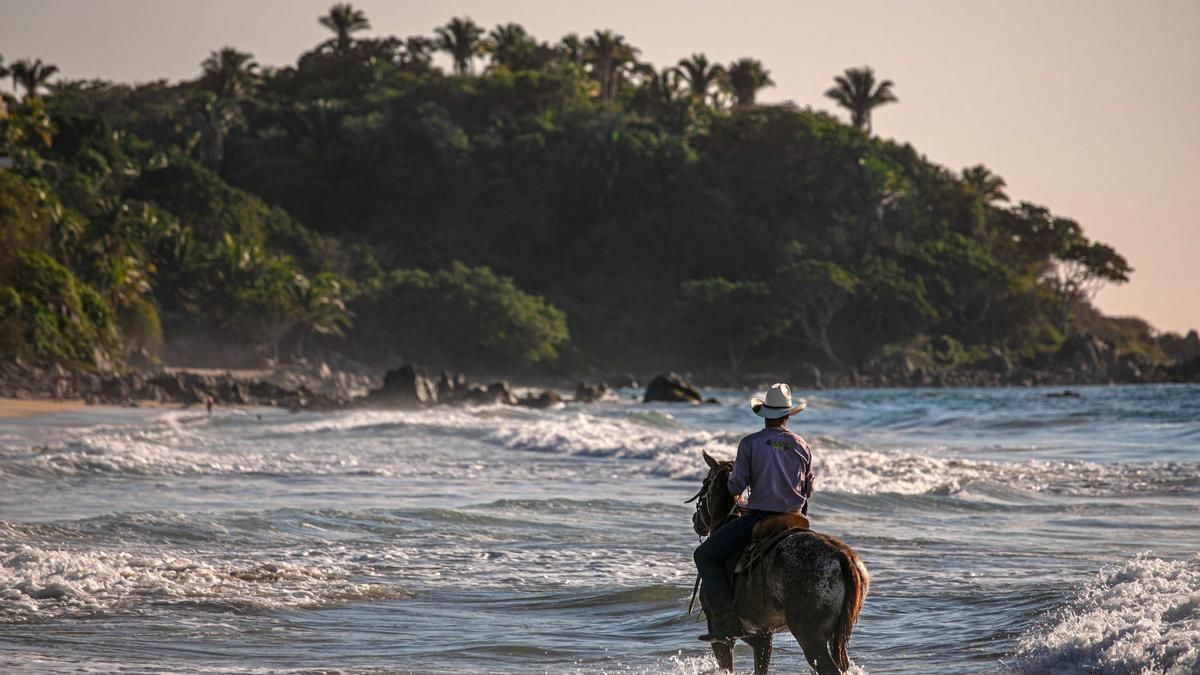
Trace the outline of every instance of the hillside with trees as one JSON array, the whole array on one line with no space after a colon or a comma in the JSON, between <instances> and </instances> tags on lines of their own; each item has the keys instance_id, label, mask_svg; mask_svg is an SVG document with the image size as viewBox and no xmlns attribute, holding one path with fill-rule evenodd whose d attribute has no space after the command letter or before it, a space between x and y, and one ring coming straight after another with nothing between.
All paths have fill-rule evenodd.
<instances>
[{"instance_id":1,"label":"hillside with trees","mask_svg":"<svg viewBox=\"0 0 1200 675\"><path fill-rule=\"evenodd\" d=\"M1091 333L1150 363L1169 364L1186 359L1196 336L1160 335L1142 320L1104 318L1090 302L1103 283L1126 283L1133 269L1117 251L1087 237L1078 223L1043 206L1010 199L1003 180L981 165L955 170L940 166L911 146L873 135L903 89L863 66L837 74L826 99L851 121L822 110L756 103L760 90L773 85L768 67L751 57L720 65L698 52L664 67L640 61L638 48L608 29L544 42L514 23L488 28L458 17L427 35L361 38L371 23L361 11L343 3L318 20L331 34L288 67L266 68L232 46L213 51L191 81L132 84L64 79L39 59L0 64L21 96L6 96L0 119L0 244L0 358L101 370L163 362L232 366L335 353L376 365L406 360L459 369L568 375L672 369L736 374L807 365L838 372L897 355L947 367L1038 358L1077 334Z\"/></svg>"}]
</instances>

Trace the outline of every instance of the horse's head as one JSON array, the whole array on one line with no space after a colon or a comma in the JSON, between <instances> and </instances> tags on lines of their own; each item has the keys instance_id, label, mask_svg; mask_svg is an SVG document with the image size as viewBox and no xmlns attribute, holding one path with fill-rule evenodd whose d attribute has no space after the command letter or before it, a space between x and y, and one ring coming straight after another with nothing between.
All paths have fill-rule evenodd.
<instances>
[{"instance_id":1,"label":"horse's head","mask_svg":"<svg viewBox=\"0 0 1200 675\"><path fill-rule=\"evenodd\" d=\"M701 536L707 536L726 518L733 509L734 497L728 493L727 481L734 462L716 460L705 451L701 453L710 470L705 477L700 491L684 503L696 501L696 509L692 517L694 530Z\"/></svg>"}]
</instances>

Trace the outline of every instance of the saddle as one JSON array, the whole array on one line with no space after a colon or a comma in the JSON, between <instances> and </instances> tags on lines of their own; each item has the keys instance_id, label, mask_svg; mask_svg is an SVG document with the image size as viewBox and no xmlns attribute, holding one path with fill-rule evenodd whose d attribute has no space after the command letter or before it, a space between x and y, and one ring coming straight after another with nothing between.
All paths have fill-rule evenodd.
<instances>
[{"instance_id":1,"label":"saddle","mask_svg":"<svg viewBox=\"0 0 1200 675\"><path fill-rule=\"evenodd\" d=\"M802 531L811 531L810 522L806 516L798 513L782 513L765 518L754 526L751 542L739 555L733 570L734 575L750 571L761 559L781 541L792 533Z\"/></svg>"}]
</instances>

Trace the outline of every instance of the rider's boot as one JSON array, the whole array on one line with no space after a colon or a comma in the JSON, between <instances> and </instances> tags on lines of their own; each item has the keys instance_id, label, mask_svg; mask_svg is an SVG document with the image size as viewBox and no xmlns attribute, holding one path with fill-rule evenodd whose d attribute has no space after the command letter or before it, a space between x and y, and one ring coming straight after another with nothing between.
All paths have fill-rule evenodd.
<instances>
[{"instance_id":1,"label":"rider's boot","mask_svg":"<svg viewBox=\"0 0 1200 675\"><path fill-rule=\"evenodd\" d=\"M707 633L698 637L699 640L707 642L730 642L745 636L740 620L734 611L728 610L715 613L712 622L712 629Z\"/></svg>"}]
</instances>

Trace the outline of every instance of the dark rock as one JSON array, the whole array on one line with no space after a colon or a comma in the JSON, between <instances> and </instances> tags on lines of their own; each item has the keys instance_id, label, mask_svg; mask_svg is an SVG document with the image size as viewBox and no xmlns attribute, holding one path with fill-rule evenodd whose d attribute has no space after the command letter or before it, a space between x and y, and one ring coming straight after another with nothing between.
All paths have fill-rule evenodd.
<instances>
[{"instance_id":1,"label":"dark rock","mask_svg":"<svg viewBox=\"0 0 1200 675\"><path fill-rule=\"evenodd\" d=\"M1094 376L1101 374L1107 374L1108 370L1116 361L1116 353L1112 345L1091 334L1080 334L1071 336L1065 340L1051 362L1052 367L1070 370Z\"/></svg>"},{"instance_id":2,"label":"dark rock","mask_svg":"<svg viewBox=\"0 0 1200 675\"><path fill-rule=\"evenodd\" d=\"M438 402L438 387L425 370L407 363L386 373L382 387L371 392L367 397L370 403L380 403L395 406L418 406L431 405Z\"/></svg>"},{"instance_id":3,"label":"dark rock","mask_svg":"<svg viewBox=\"0 0 1200 675\"><path fill-rule=\"evenodd\" d=\"M1064 390L1060 392L1052 392L1045 394L1045 398L1078 398L1081 396L1078 392L1070 390Z\"/></svg>"},{"instance_id":4,"label":"dark rock","mask_svg":"<svg viewBox=\"0 0 1200 675\"><path fill-rule=\"evenodd\" d=\"M493 402L488 392L487 388L480 385L468 385L463 391L462 400L469 404L478 405L483 405Z\"/></svg>"},{"instance_id":5,"label":"dark rock","mask_svg":"<svg viewBox=\"0 0 1200 675\"><path fill-rule=\"evenodd\" d=\"M1134 356L1122 356L1108 367L1107 371L1110 378L1114 381L1120 383L1134 383L1144 381L1142 366Z\"/></svg>"},{"instance_id":6,"label":"dark rock","mask_svg":"<svg viewBox=\"0 0 1200 675\"><path fill-rule=\"evenodd\" d=\"M574 401L582 403L592 403L601 400L610 395L610 391L607 385L603 383L591 384L580 382L577 386L574 395Z\"/></svg>"},{"instance_id":7,"label":"dark rock","mask_svg":"<svg viewBox=\"0 0 1200 675\"><path fill-rule=\"evenodd\" d=\"M698 389L675 373L663 375L658 375L649 384L643 397L643 402L667 402L698 403L702 402L702 397Z\"/></svg>"},{"instance_id":8,"label":"dark rock","mask_svg":"<svg viewBox=\"0 0 1200 675\"><path fill-rule=\"evenodd\" d=\"M720 401L713 397L711 397L704 400L705 405L706 404L715 404L719 405Z\"/></svg>"},{"instance_id":9,"label":"dark rock","mask_svg":"<svg viewBox=\"0 0 1200 675\"><path fill-rule=\"evenodd\" d=\"M437 386L438 402L447 403L457 402L463 400L467 393L468 383L465 375L461 373L457 373L452 376L443 370L438 381Z\"/></svg>"},{"instance_id":10,"label":"dark rock","mask_svg":"<svg viewBox=\"0 0 1200 675\"><path fill-rule=\"evenodd\" d=\"M563 399L557 392L548 389L542 391L539 395L535 396L530 395L519 399L517 403L522 406L545 409L563 403Z\"/></svg>"},{"instance_id":11,"label":"dark rock","mask_svg":"<svg viewBox=\"0 0 1200 675\"><path fill-rule=\"evenodd\" d=\"M487 392L491 403L496 403L510 405L516 405L518 400L511 387L507 381L500 381L489 384L487 388Z\"/></svg>"}]
</instances>

